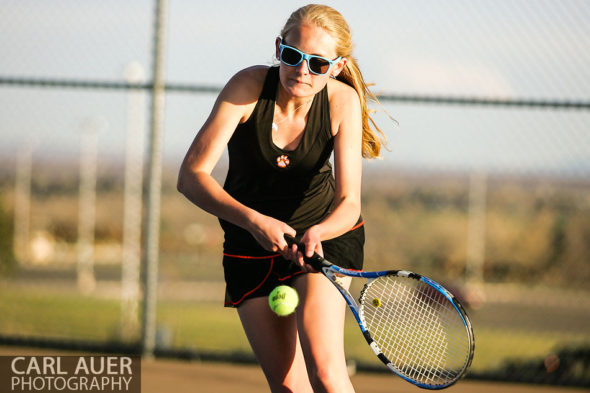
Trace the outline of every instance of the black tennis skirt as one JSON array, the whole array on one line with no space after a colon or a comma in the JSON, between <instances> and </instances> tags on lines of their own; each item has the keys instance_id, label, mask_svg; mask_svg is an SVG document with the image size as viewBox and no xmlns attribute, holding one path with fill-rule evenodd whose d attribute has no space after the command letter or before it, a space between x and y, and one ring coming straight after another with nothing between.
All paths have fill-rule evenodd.
<instances>
[{"instance_id":1,"label":"black tennis skirt","mask_svg":"<svg viewBox=\"0 0 590 393\"><path fill-rule=\"evenodd\" d=\"M268 296L273 289L280 285L290 285L296 277L305 274L298 265L285 259L278 253L260 256L240 255L224 252L223 263L226 284L225 307L239 307L246 299ZM354 228L339 237L322 242L322 248L324 252L324 257L329 261L341 267L349 269L362 270L363 263L365 235L364 230L364 221L360 221Z\"/></svg>"}]
</instances>

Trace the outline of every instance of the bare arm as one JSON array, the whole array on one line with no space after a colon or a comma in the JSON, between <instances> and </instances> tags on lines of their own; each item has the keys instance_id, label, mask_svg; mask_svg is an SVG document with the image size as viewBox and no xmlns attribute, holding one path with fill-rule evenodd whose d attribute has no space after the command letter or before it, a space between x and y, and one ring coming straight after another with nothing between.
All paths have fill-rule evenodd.
<instances>
[{"instance_id":1,"label":"bare arm","mask_svg":"<svg viewBox=\"0 0 590 393\"><path fill-rule=\"evenodd\" d=\"M270 217L265 216L242 204L229 195L211 175L213 169L219 160L237 125L246 119L257 99L261 84L260 77L266 74L259 69L247 69L237 74L229 81L220 94L209 117L195 138L188 151L180 168L177 186L178 190L193 203L208 212L222 219L248 230L264 248L270 251L277 251L282 250L287 246L282 234L287 233L294 235L295 231L286 224Z\"/></svg>"}]
</instances>

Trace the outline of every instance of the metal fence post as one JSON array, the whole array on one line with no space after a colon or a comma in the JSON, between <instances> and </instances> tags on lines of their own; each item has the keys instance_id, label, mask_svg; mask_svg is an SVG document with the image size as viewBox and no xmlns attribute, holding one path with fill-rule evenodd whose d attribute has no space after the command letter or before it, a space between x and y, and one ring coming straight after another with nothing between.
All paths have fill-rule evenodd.
<instances>
[{"instance_id":1,"label":"metal fence post","mask_svg":"<svg viewBox=\"0 0 590 393\"><path fill-rule=\"evenodd\" d=\"M144 283L141 345L142 355L145 359L153 357L155 346L158 263L159 251L160 209L162 163L162 133L164 117L165 92L164 79L164 58L165 24L168 0L156 0L155 16L152 79L152 95L149 148L148 157L148 190L146 206L144 249Z\"/></svg>"}]
</instances>

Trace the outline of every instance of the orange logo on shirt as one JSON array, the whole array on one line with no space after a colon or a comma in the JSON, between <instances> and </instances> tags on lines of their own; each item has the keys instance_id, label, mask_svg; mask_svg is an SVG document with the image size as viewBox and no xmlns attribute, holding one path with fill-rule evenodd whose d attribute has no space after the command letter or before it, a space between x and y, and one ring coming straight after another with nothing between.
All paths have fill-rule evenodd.
<instances>
[{"instance_id":1,"label":"orange logo on shirt","mask_svg":"<svg viewBox=\"0 0 590 393\"><path fill-rule=\"evenodd\" d=\"M287 167L290 163L289 157L286 155L281 155L276 158L277 163L277 166L281 168L283 168Z\"/></svg>"}]
</instances>

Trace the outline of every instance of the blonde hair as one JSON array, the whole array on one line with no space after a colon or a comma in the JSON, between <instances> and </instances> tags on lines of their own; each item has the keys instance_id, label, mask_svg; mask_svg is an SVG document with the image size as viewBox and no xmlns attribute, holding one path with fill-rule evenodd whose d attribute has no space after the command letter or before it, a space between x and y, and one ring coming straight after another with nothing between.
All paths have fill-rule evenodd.
<instances>
[{"instance_id":1,"label":"blonde hair","mask_svg":"<svg viewBox=\"0 0 590 393\"><path fill-rule=\"evenodd\" d=\"M360 99L362 115L362 157L367 158L375 158L379 157L382 141L378 134L384 139L383 133L370 116L371 111L367 108L367 97L377 102L379 101L370 91L364 80L355 58L352 56L353 44L349 26L343 17L337 10L325 5L309 4L294 11L290 16L281 32L281 37L286 37L291 30L305 23L313 24L326 30L336 41L336 55L348 59L344 68L335 79L342 81L355 89Z\"/></svg>"}]
</instances>

